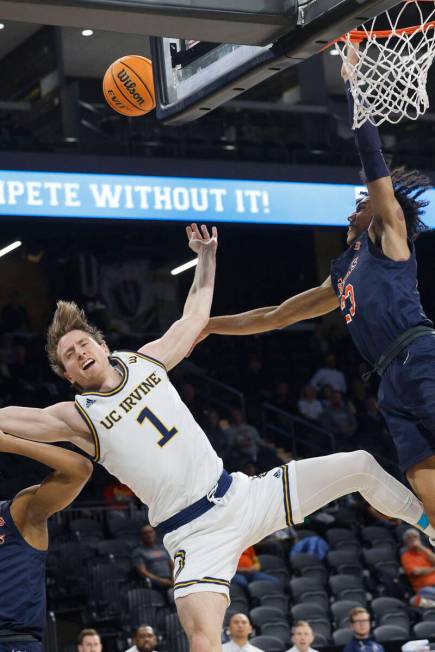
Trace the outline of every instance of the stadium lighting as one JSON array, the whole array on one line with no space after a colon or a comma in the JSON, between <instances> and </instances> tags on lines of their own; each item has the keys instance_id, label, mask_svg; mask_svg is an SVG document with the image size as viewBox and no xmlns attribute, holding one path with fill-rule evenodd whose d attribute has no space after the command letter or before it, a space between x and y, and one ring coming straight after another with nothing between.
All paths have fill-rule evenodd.
<instances>
[{"instance_id":1,"label":"stadium lighting","mask_svg":"<svg viewBox=\"0 0 435 652\"><path fill-rule=\"evenodd\" d=\"M89 37L93 36L94 32L92 29L83 29L81 33L83 37Z\"/></svg>"},{"instance_id":2,"label":"stadium lighting","mask_svg":"<svg viewBox=\"0 0 435 652\"><path fill-rule=\"evenodd\" d=\"M3 30L5 28L5 24L4 23L0 23L0 30Z\"/></svg>"},{"instance_id":3,"label":"stadium lighting","mask_svg":"<svg viewBox=\"0 0 435 652\"><path fill-rule=\"evenodd\" d=\"M9 253L22 245L22 241L16 241L8 245L0 250L0 257L1 257Z\"/></svg>"},{"instance_id":4,"label":"stadium lighting","mask_svg":"<svg viewBox=\"0 0 435 652\"><path fill-rule=\"evenodd\" d=\"M196 266L198 262L198 261L197 257L196 259L190 261L182 265L171 270L171 275L177 275L191 268Z\"/></svg>"},{"instance_id":5,"label":"stadium lighting","mask_svg":"<svg viewBox=\"0 0 435 652\"><path fill-rule=\"evenodd\" d=\"M339 54L339 50L335 47L334 49L330 50L330 55L333 56L338 56Z\"/></svg>"}]
</instances>

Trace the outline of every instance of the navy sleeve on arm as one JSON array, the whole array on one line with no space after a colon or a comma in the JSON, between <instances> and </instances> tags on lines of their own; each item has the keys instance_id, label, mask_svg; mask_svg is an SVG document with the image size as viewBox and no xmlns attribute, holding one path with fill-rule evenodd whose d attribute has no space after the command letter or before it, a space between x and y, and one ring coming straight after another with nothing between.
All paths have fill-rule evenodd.
<instances>
[{"instance_id":1,"label":"navy sleeve on arm","mask_svg":"<svg viewBox=\"0 0 435 652\"><path fill-rule=\"evenodd\" d=\"M356 145L364 171L366 181L371 182L377 179L390 176L389 169L385 162L382 151L382 145L377 127L372 124L367 120L362 126L354 130ZM349 119L351 126L353 121L354 103L349 81L345 82L345 89L348 106Z\"/></svg>"}]
</instances>

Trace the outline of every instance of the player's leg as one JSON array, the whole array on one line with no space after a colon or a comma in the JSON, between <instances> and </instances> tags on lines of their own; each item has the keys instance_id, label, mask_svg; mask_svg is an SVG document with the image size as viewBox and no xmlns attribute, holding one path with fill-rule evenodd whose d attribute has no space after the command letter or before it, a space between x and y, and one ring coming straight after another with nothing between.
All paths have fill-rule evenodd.
<instances>
[{"instance_id":1,"label":"player's leg","mask_svg":"<svg viewBox=\"0 0 435 652\"><path fill-rule=\"evenodd\" d=\"M407 478L413 489L422 501L426 514L432 525L435 525L435 456L432 456L411 467L406 474Z\"/></svg>"},{"instance_id":2,"label":"player's leg","mask_svg":"<svg viewBox=\"0 0 435 652\"><path fill-rule=\"evenodd\" d=\"M177 611L182 625L188 638L190 652L221 652L221 635L224 618L228 603L227 596L221 593L205 592L191 594L176 600Z\"/></svg>"},{"instance_id":3,"label":"player's leg","mask_svg":"<svg viewBox=\"0 0 435 652\"><path fill-rule=\"evenodd\" d=\"M295 462L290 471L290 491L293 507L293 512L296 522L301 522L305 517L331 502L347 494L359 492L365 500L379 512L405 521L418 528L431 538L435 536L435 531L429 523L420 500L409 490L380 466L371 454L363 450L348 453L342 453Z\"/></svg>"}]
</instances>

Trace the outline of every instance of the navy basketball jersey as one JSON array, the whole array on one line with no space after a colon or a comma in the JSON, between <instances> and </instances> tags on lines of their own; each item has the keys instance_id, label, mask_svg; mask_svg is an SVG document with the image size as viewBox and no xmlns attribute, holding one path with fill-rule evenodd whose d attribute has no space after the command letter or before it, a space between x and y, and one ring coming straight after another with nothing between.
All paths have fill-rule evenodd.
<instances>
[{"instance_id":1,"label":"navy basketball jersey","mask_svg":"<svg viewBox=\"0 0 435 652\"><path fill-rule=\"evenodd\" d=\"M11 501L2 501L0 505L0 631L9 630L14 632L31 634L40 639L42 638L46 620L46 609L45 576L47 552L35 549L23 539L11 517L10 509Z\"/></svg>"},{"instance_id":2,"label":"navy basketball jersey","mask_svg":"<svg viewBox=\"0 0 435 652\"><path fill-rule=\"evenodd\" d=\"M373 366L379 358L398 336L411 327L422 325L433 327L432 323L424 313L417 287L417 265L415 247L410 243L411 254L408 260L399 262L387 258L377 246L373 244L366 230L342 255L331 262L331 280L335 291L339 299L339 304L354 343L363 357Z\"/></svg>"}]
</instances>

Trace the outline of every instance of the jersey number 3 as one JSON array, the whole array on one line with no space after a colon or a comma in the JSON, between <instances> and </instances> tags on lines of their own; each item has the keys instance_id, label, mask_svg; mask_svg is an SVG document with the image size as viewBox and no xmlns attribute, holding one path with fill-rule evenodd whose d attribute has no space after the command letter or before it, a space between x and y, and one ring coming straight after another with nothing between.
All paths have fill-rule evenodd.
<instances>
[{"instance_id":1,"label":"jersey number 3","mask_svg":"<svg viewBox=\"0 0 435 652\"><path fill-rule=\"evenodd\" d=\"M161 447L165 446L170 440L173 437L177 434L178 430L174 427L172 429L168 430L156 415L146 406L140 413L137 418L138 423L142 425L147 418L151 423L162 436L157 443Z\"/></svg>"},{"instance_id":2,"label":"jersey number 3","mask_svg":"<svg viewBox=\"0 0 435 652\"><path fill-rule=\"evenodd\" d=\"M352 320L355 315L356 309L356 304L353 285L351 284L347 284L341 296L341 309L343 313L346 309L346 302L349 297L351 304L349 310L345 315L345 320L348 325Z\"/></svg>"}]
</instances>

